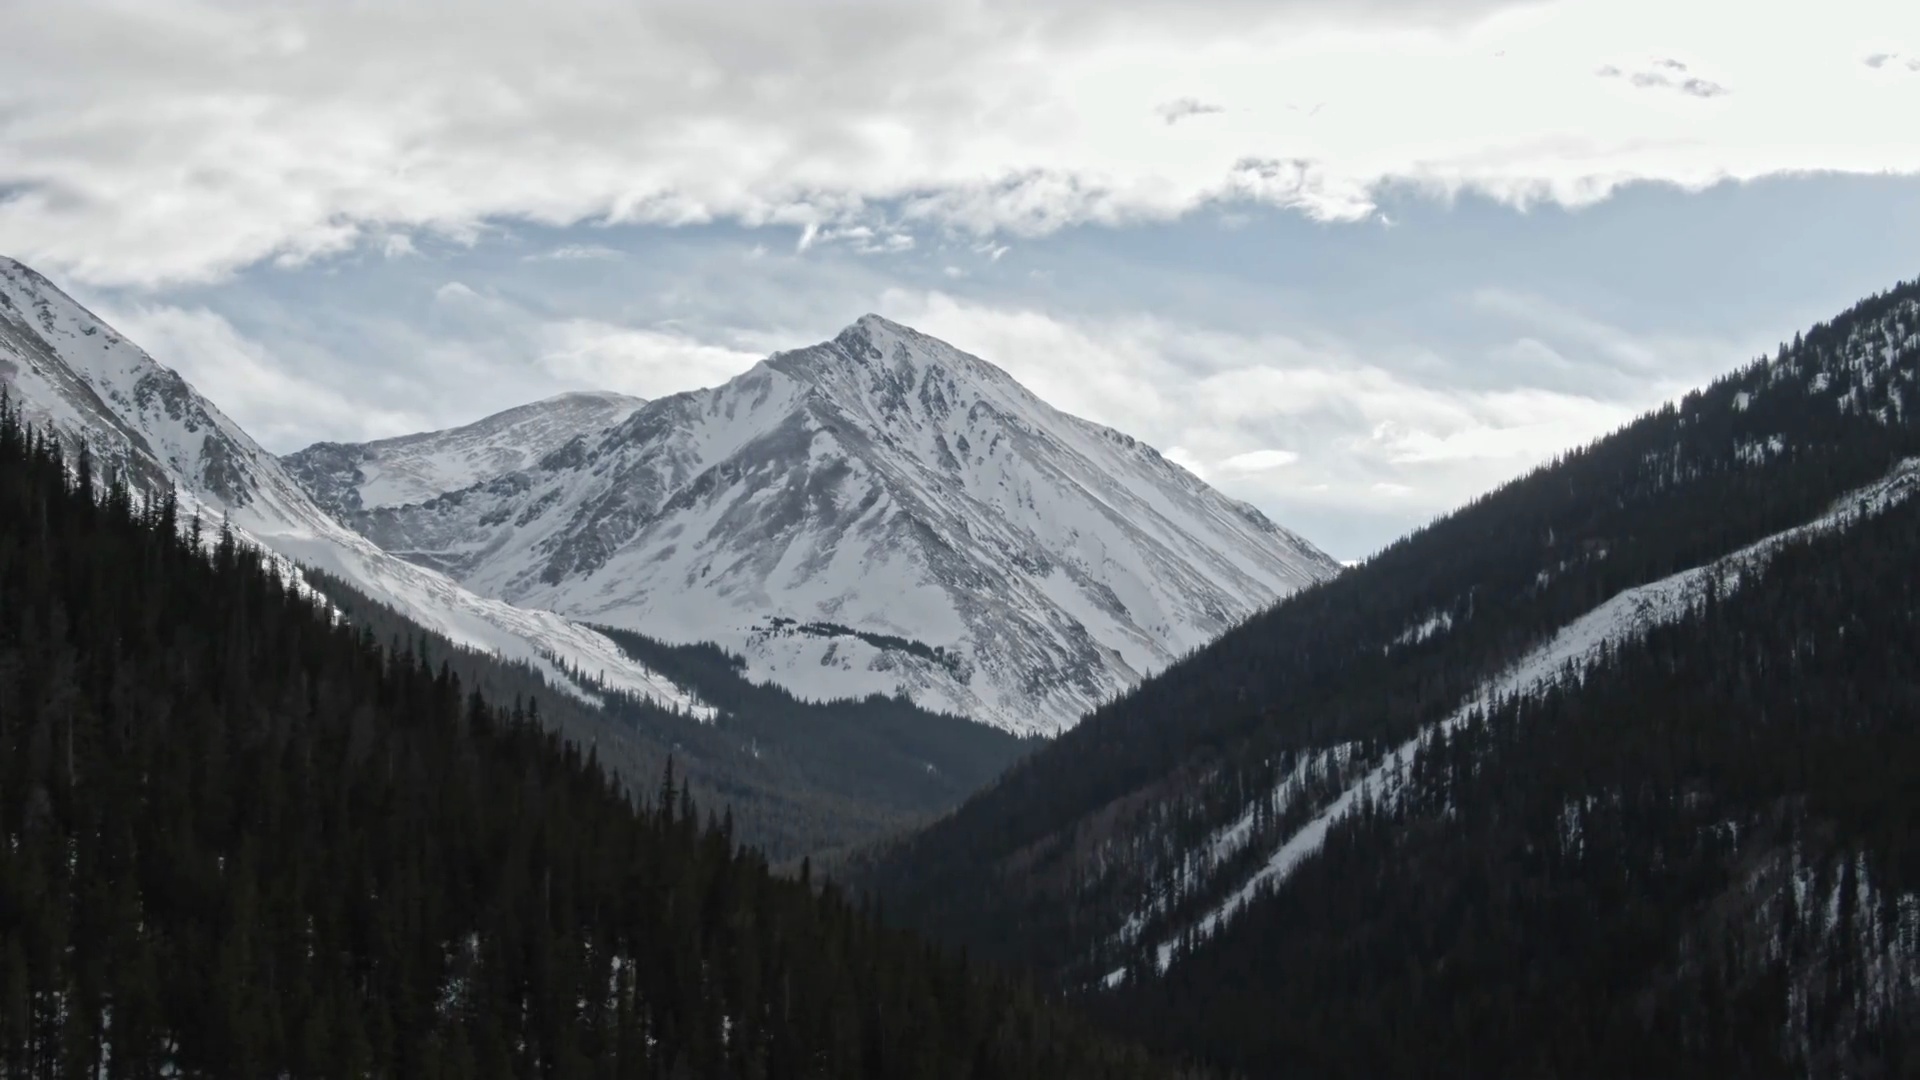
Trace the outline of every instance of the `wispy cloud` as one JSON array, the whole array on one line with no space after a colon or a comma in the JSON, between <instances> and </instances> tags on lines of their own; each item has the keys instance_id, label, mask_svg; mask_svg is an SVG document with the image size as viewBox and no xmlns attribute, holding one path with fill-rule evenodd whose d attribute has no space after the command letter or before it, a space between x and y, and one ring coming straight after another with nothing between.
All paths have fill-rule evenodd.
<instances>
[{"instance_id":1,"label":"wispy cloud","mask_svg":"<svg viewBox=\"0 0 1920 1080\"><path fill-rule=\"evenodd\" d=\"M1273 449L1263 449L1236 454L1218 463L1221 469L1232 472L1262 472L1291 465L1299 460L1300 454L1289 450Z\"/></svg>"},{"instance_id":2,"label":"wispy cloud","mask_svg":"<svg viewBox=\"0 0 1920 1080\"><path fill-rule=\"evenodd\" d=\"M316 427L350 438L372 438L428 427L423 414L353 396L301 374L297 364L241 333L225 317L206 308L153 304L139 304L124 308L107 307L99 312L111 325L196 386L212 393L217 406L260 442L286 450L307 443Z\"/></svg>"},{"instance_id":3,"label":"wispy cloud","mask_svg":"<svg viewBox=\"0 0 1920 1080\"><path fill-rule=\"evenodd\" d=\"M608 246L589 244L567 244L558 247L524 256L526 261L561 261L606 260L624 258L624 253Z\"/></svg>"},{"instance_id":4,"label":"wispy cloud","mask_svg":"<svg viewBox=\"0 0 1920 1080\"><path fill-rule=\"evenodd\" d=\"M590 319L572 319L545 325L539 333L542 349L537 362L557 378L576 386L619 391L651 399L724 382L761 360L760 355L706 343L669 331L621 326Z\"/></svg>"},{"instance_id":5,"label":"wispy cloud","mask_svg":"<svg viewBox=\"0 0 1920 1080\"><path fill-rule=\"evenodd\" d=\"M1205 102L1191 97L1183 97L1162 103L1155 108L1155 112L1170 126L1189 118L1226 112L1222 105Z\"/></svg>"},{"instance_id":6,"label":"wispy cloud","mask_svg":"<svg viewBox=\"0 0 1920 1080\"><path fill-rule=\"evenodd\" d=\"M1863 62L1867 67L1879 70L1897 70L1902 69L1906 71L1920 73L1920 57L1906 57L1896 52L1876 52L1864 58Z\"/></svg>"},{"instance_id":7,"label":"wispy cloud","mask_svg":"<svg viewBox=\"0 0 1920 1080\"><path fill-rule=\"evenodd\" d=\"M1691 74L1685 63L1669 58L1653 60L1650 69L1632 72L1627 72L1615 65L1604 65L1595 72L1599 77L1613 79L1623 78L1632 86L1643 89L1666 89L1697 98L1707 99L1724 96L1731 92L1728 88L1716 82Z\"/></svg>"}]
</instances>

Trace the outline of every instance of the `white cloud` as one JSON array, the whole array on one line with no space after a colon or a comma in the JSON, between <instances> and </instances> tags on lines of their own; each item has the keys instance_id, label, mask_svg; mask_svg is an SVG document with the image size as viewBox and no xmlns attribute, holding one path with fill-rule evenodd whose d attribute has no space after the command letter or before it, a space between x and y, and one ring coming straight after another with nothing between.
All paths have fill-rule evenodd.
<instances>
[{"instance_id":1,"label":"white cloud","mask_svg":"<svg viewBox=\"0 0 1920 1080\"><path fill-rule=\"evenodd\" d=\"M1222 469L1232 472L1262 472L1291 465L1299 460L1299 454L1290 450L1272 449L1263 449L1236 454L1219 463Z\"/></svg>"},{"instance_id":2,"label":"white cloud","mask_svg":"<svg viewBox=\"0 0 1920 1080\"><path fill-rule=\"evenodd\" d=\"M450 304L461 304L477 301L480 297L471 287L460 281L449 281L435 289L434 298L437 303Z\"/></svg>"},{"instance_id":3,"label":"white cloud","mask_svg":"<svg viewBox=\"0 0 1920 1080\"><path fill-rule=\"evenodd\" d=\"M566 244L553 249L525 256L526 261L567 261L620 259L623 253L613 248L600 245L582 244Z\"/></svg>"},{"instance_id":4,"label":"white cloud","mask_svg":"<svg viewBox=\"0 0 1920 1080\"><path fill-rule=\"evenodd\" d=\"M161 363L176 370L256 440L271 447L289 448L307 444L317 428L347 439L367 439L428 427L422 414L403 409L384 408L297 374L292 365L241 333L225 317L204 308L186 308L164 305L137 305L125 310L102 310L102 317Z\"/></svg>"},{"instance_id":5,"label":"white cloud","mask_svg":"<svg viewBox=\"0 0 1920 1080\"><path fill-rule=\"evenodd\" d=\"M1180 466L1203 480L1207 478L1208 468L1188 450L1180 446L1171 446L1162 451L1163 456L1168 460Z\"/></svg>"},{"instance_id":6,"label":"white cloud","mask_svg":"<svg viewBox=\"0 0 1920 1080\"><path fill-rule=\"evenodd\" d=\"M1171 126L1182 120L1194 117L1216 114L1226 111L1223 106L1190 97L1184 97L1165 102L1156 107L1155 111L1167 125Z\"/></svg>"},{"instance_id":7,"label":"white cloud","mask_svg":"<svg viewBox=\"0 0 1920 1080\"><path fill-rule=\"evenodd\" d=\"M1121 2L976 0L781 2L773 0L475 0L346 5L310 0L263 6L224 0L73 0L0 13L0 250L96 285L200 281L264 259L293 264L406 232L469 238L489 220L736 222L794 228L807 244L832 234L876 255L912 244L911 228L962 231L981 243L1081 224L1165 219L1218 199L1257 199L1333 219L1364 216L1379 181L1403 178L1439 191L1479 188L1512 201L1591 201L1633 177L1692 184L1805 169L1920 172L1920 143L1906 134L1920 80L1899 78L1920 35L1920 7L1905 0L1827 0L1816 19L1746 0L1454 0ZM1171 131L1157 107L1184 99L1235 107ZM1619 66L1622 79L1593 78L1602 64Z\"/></svg>"},{"instance_id":8,"label":"white cloud","mask_svg":"<svg viewBox=\"0 0 1920 1080\"><path fill-rule=\"evenodd\" d=\"M1864 58L1863 63L1871 69L1920 73L1920 56L1903 56L1896 52L1876 52Z\"/></svg>"},{"instance_id":9,"label":"white cloud","mask_svg":"<svg viewBox=\"0 0 1920 1080\"><path fill-rule=\"evenodd\" d=\"M723 382L759 363L761 355L704 343L671 332L623 327L588 319L575 319L546 325L540 333L544 346L537 362L556 378L581 388L614 390L652 399Z\"/></svg>"},{"instance_id":10,"label":"white cloud","mask_svg":"<svg viewBox=\"0 0 1920 1080\"><path fill-rule=\"evenodd\" d=\"M1627 72L1612 64L1602 66L1596 73L1602 78L1624 79L1628 84L1638 89L1663 89L1702 99L1720 97L1731 92L1727 87L1692 73L1684 62L1668 58L1654 59L1650 66L1637 71Z\"/></svg>"}]
</instances>

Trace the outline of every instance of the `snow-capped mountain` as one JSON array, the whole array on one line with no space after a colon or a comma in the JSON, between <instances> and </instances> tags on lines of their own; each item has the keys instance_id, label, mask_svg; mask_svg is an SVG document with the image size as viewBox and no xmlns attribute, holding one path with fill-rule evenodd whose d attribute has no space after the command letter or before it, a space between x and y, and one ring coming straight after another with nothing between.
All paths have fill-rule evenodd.
<instances>
[{"instance_id":1,"label":"snow-capped mountain","mask_svg":"<svg viewBox=\"0 0 1920 1080\"><path fill-rule=\"evenodd\" d=\"M338 515L366 509L413 504L530 466L578 436L596 433L619 422L645 403L644 399L608 392L572 392L511 409L465 426L359 444L319 443L281 460L323 508Z\"/></svg>"},{"instance_id":2,"label":"snow-capped mountain","mask_svg":"<svg viewBox=\"0 0 1920 1080\"><path fill-rule=\"evenodd\" d=\"M1329 556L1126 435L1054 410L989 362L871 314L822 345L776 354L726 384L653 401L606 430L567 441L532 464L417 503L341 510L346 520L388 551L447 572L478 592L680 642L711 641L747 657L749 675L816 699L903 692L925 707L960 713L1015 731L1051 733L1272 601L1340 570ZM350 447L296 454L311 490L325 494L374 487L325 463L352 460Z\"/></svg>"},{"instance_id":3,"label":"snow-capped mountain","mask_svg":"<svg viewBox=\"0 0 1920 1080\"><path fill-rule=\"evenodd\" d=\"M520 608L476 595L445 576L390 555L322 510L281 464L187 383L25 265L0 257L0 378L31 423L50 424L67 439L84 441L105 467L122 469L135 485L150 492L176 487L185 511L228 520L240 537L296 562L332 573L432 630L463 644L541 666L562 683L568 682L547 658L556 657L614 687L694 710L705 710L672 683L631 660L608 639L549 611Z\"/></svg>"}]
</instances>

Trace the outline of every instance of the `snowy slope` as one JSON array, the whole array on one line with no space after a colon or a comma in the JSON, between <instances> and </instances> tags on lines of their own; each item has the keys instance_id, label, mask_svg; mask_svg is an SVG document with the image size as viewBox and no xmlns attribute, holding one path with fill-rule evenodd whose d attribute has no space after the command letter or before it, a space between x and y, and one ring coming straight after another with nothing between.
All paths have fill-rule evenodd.
<instances>
[{"instance_id":1,"label":"snowy slope","mask_svg":"<svg viewBox=\"0 0 1920 1080\"><path fill-rule=\"evenodd\" d=\"M1539 694L1571 671L1577 674L1596 662L1607 647L1644 636L1652 628L1682 620L1704 605L1711 590L1728 595L1783 547L1822 532L1841 529L1896 506L1920 492L1920 459L1903 461L1884 478L1835 502L1820 518L1756 542L1710 563L1623 591L1556 632L1502 672L1479 685L1448 717L1394 748L1323 804L1302 826L1286 837L1244 882L1191 925L1198 938L1210 936L1265 887L1281 882L1323 845L1330 828L1367 798L1391 805L1417 750L1441 731L1461 727L1473 713L1520 695ZM1347 764L1353 747L1347 744L1307 756L1267 799L1276 812L1303 796L1302 776L1331 764ZM1218 831L1203 847L1202 862L1190 872L1201 875L1241 851L1250 835L1255 810L1251 805L1239 819ZM1164 972L1184 931L1157 945L1157 965ZM1130 941L1153 912L1140 912L1120 933ZM1114 986L1125 977L1123 968L1107 974L1104 984Z\"/></svg>"},{"instance_id":2,"label":"snowy slope","mask_svg":"<svg viewBox=\"0 0 1920 1080\"><path fill-rule=\"evenodd\" d=\"M337 515L367 509L416 503L529 467L578 436L596 433L617 423L645 404L644 399L608 392L575 392L511 409L461 427L358 444L318 443L281 460L323 508Z\"/></svg>"},{"instance_id":3,"label":"snowy slope","mask_svg":"<svg viewBox=\"0 0 1920 1080\"><path fill-rule=\"evenodd\" d=\"M105 466L123 468L137 486L150 491L177 486L185 505L227 517L242 537L298 562L333 573L427 627L463 644L538 664L558 678L558 670L545 658L555 656L611 686L674 705L705 710L677 687L625 657L612 642L549 611L525 610L476 595L441 575L389 555L321 510L279 463L180 377L123 338L41 276L17 262L0 257L0 377L32 423L50 423L65 437L85 440Z\"/></svg>"},{"instance_id":4,"label":"snowy slope","mask_svg":"<svg viewBox=\"0 0 1920 1080\"><path fill-rule=\"evenodd\" d=\"M1267 604L1340 569L1330 557L1127 436L1055 411L993 365L877 316L866 316L828 343L775 355L723 386L653 401L608 430L564 444L531 467L415 504L348 511L347 520L390 552L446 571L479 592L677 641L712 641L748 657L750 675L815 699L904 692L925 707L964 714L1017 732L1052 732ZM309 479L316 491L347 484L338 475Z\"/></svg>"}]
</instances>

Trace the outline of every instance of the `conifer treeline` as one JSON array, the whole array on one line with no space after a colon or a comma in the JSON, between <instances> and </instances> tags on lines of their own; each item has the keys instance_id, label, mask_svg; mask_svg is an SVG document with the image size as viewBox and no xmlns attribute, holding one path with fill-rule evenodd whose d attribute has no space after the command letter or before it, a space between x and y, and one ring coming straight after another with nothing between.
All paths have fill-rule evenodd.
<instances>
[{"instance_id":1,"label":"conifer treeline","mask_svg":"<svg viewBox=\"0 0 1920 1080\"><path fill-rule=\"evenodd\" d=\"M660 791L635 801L523 706L505 709L464 691L457 676L410 646L380 648L370 632L330 618L226 536L205 554L168 501L138 506L119 485L96 497L86 457L74 462L0 405L0 1076L813 1077L1163 1076L1137 1053L1111 1045L1025 989L883 926L836 890L776 878L669 775Z\"/></svg>"}]
</instances>

